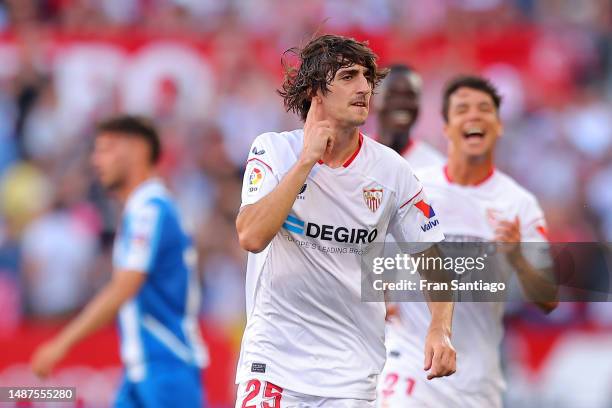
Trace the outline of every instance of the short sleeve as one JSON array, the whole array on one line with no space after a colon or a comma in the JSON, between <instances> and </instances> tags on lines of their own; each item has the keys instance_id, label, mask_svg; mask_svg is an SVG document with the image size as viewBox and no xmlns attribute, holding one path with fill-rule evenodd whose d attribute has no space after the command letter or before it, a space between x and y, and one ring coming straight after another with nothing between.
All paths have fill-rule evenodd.
<instances>
[{"instance_id":1,"label":"short sleeve","mask_svg":"<svg viewBox=\"0 0 612 408\"><path fill-rule=\"evenodd\" d=\"M523 242L548 242L548 234L546 222L543 211L535 199L533 200L529 200L521 210L519 216L521 224L521 233Z\"/></svg>"},{"instance_id":2,"label":"short sleeve","mask_svg":"<svg viewBox=\"0 0 612 408\"><path fill-rule=\"evenodd\" d=\"M548 235L546 222L543 211L535 199L530 199L523 207L520 211L519 216L521 231L522 251L527 260L536 268L547 268L551 266L553 262L550 253L550 246L548 242Z\"/></svg>"},{"instance_id":3,"label":"short sleeve","mask_svg":"<svg viewBox=\"0 0 612 408\"><path fill-rule=\"evenodd\" d=\"M242 196L241 194L242 202L241 207L247 205L255 203L268 194L277 186L279 182L276 171L274 167L275 162L272 157L272 147L268 140L268 134L264 134L257 137L253 143L250 150L243 179Z\"/></svg>"},{"instance_id":4,"label":"short sleeve","mask_svg":"<svg viewBox=\"0 0 612 408\"><path fill-rule=\"evenodd\" d=\"M395 215L391 218L390 233L403 249L411 253L416 253L424 251L432 244L443 240L444 238L438 217L421 183L409 168L410 173L403 180L403 184L398 191L398 206Z\"/></svg>"},{"instance_id":5,"label":"short sleeve","mask_svg":"<svg viewBox=\"0 0 612 408\"><path fill-rule=\"evenodd\" d=\"M119 233L120 255L116 262L115 268L119 270L128 270L149 273L158 251L162 224L162 213L160 207L152 203L130 210L124 217L124 223Z\"/></svg>"}]
</instances>

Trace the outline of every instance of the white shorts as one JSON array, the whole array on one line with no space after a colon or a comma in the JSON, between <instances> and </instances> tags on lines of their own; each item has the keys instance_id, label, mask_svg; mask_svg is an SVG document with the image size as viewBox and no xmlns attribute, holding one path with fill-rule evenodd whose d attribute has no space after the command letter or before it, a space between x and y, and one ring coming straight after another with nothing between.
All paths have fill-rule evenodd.
<instances>
[{"instance_id":1,"label":"white shorts","mask_svg":"<svg viewBox=\"0 0 612 408\"><path fill-rule=\"evenodd\" d=\"M333 398L314 396L299 393L284 389L272 383L257 379L253 379L239 384L235 408L308 408L312 407L335 408L375 408L375 402L367 400L357 399Z\"/></svg>"},{"instance_id":2,"label":"white shorts","mask_svg":"<svg viewBox=\"0 0 612 408\"><path fill-rule=\"evenodd\" d=\"M410 408L414 407L425 408L502 408L502 402L501 393L494 392L468 393L455 387L448 382L448 378L436 378L431 380L427 380L427 374L422 367L406 358L388 356L386 364L379 378L377 389L377 408Z\"/></svg>"}]
</instances>

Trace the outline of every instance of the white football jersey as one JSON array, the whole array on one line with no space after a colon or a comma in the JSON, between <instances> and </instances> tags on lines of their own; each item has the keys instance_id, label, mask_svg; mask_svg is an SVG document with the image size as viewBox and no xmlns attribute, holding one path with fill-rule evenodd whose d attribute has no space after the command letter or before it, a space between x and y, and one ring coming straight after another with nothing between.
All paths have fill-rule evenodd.
<instances>
[{"instance_id":1,"label":"white football jersey","mask_svg":"<svg viewBox=\"0 0 612 408\"><path fill-rule=\"evenodd\" d=\"M385 360L384 332L385 320L384 302L361 302L361 255L367 250L378 251L388 232L401 242L437 242L444 239L439 227L425 231L420 227L430 221L413 205L421 200L427 200L421 185L406 162L392 150L361 134L359 148L342 167L331 168L321 163L315 164L296 199L284 224L265 250L257 254L249 253L246 285L247 323L243 337L236 382L241 383L253 378L268 381L291 391L315 396L374 400L377 379ZM297 161L303 146L303 131L299 129L291 132L261 134L252 144L243 181L242 206L253 204L272 191Z\"/></svg>"},{"instance_id":2,"label":"white football jersey","mask_svg":"<svg viewBox=\"0 0 612 408\"><path fill-rule=\"evenodd\" d=\"M401 153L401 156L406 159L413 169L417 170L428 167L440 165L444 164L446 161L446 157L444 156L437 150L428 144L419 140L412 140Z\"/></svg>"},{"instance_id":3,"label":"white football jersey","mask_svg":"<svg viewBox=\"0 0 612 408\"><path fill-rule=\"evenodd\" d=\"M401 317L388 326L386 345L389 355L385 372L396 378L397 368L413 385L411 390L413 396L426 395L427 402L435 406L437 397L439 403L453 401L452 406L473 406L465 398L471 395L479 401L488 401L487 406L499 406L504 385L500 364L499 349L503 334L503 302L456 302L452 330L452 341L457 353L457 371L454 375L429 382L422 368L424 343L431 315L425 302L402 302L399 308ZM463 186L451 182L447 175L446 166L434 166L416 172L427 193L432 205L438 215L447 241L474 242L493 241L496 224L499 220L513 221L516 215L520 222L522 242L546 242L546 234L544 217L535 197L502 172L495 170L482 182L473 186ZM545 256L537 267L545 267L550 260ZM386 395L392 395L391 390L387 390Z\"/></svg>"}]
</instances>

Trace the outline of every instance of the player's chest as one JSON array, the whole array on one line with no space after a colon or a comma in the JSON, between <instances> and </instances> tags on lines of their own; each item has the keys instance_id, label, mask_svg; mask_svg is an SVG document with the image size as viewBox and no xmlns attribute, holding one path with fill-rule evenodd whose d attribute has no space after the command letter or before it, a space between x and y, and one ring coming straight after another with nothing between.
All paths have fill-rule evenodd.
<instances>
[{"instance_id":1,"label":"player's chest","mask_svg":"<svg viewBox=\"0 0 612 408\"><path fill-rule=\"evenodd\" d=\"M512 200L508 200L497 194L486 191L479 191L475 189L463 189L457 186L431 187L426 186L426 191L432 201L432 205L439 216L443 231L448 235L452 235L468 237L475 237L487 240L493 239L498 223L503 220L512 221L518 214L517 205Z\"/></svg>"},{"instance_id":2,"label":"player's chest","mask_svg":"<svg viewBox=\"0 0 612 408\"><path fill-rule=\"evenodd\" d=\"M352 241L349 236L357 234L353 239L361 241L361 235L370 233L375 229L386 229L392 210L394 199L391 192L379 184L369 179L350 177L331 179L317 175L313 177L308 177L297 196L291 211L291 215L304 224L302 228L309 229L305 234L318 235L324 238L336 236L339 230L341 235L348 231L348 241Z\"/></svg>"}]
</instances>

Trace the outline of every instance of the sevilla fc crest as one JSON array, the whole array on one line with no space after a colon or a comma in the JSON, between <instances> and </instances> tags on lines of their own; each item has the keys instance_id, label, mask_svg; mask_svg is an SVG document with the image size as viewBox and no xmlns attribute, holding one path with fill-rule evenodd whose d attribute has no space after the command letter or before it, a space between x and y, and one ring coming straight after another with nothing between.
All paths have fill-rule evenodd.
<instances>
[{"instance_id":1,"label":"sevilla fc crest","mask_svg":"<svg viewBox=\"0 0 612 408\"><path fill-rule=\"evenodd\" d=\"M382 201L383 197L383 188L374 188L370 189L363 189L363 195L366 205L372 212L376 212L380 205Z\"/></svg>"}]
</instances>

